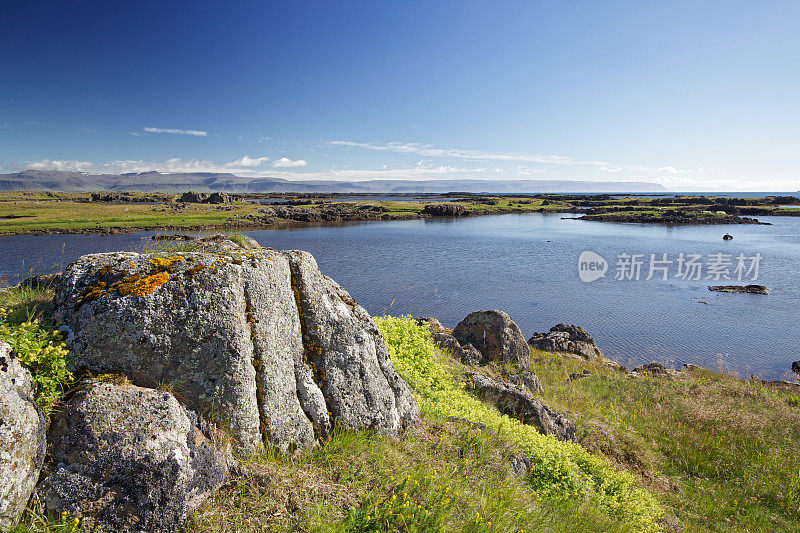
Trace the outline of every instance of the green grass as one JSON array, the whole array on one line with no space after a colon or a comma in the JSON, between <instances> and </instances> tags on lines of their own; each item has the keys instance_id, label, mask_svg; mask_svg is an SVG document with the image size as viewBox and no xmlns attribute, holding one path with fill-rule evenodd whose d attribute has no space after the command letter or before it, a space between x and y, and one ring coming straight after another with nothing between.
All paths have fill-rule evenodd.
<instances>
[{"instance_id":1,"label":"green grass","mask_svg":"<svg viewBox=\"0 0 800 533\"><path fill-rule=\"evenodd\" d=\"M734 376L702 369L684 373L673 379L646 377L634 379L599 365L535 351L531 368L540 378L545 389L544 402L557 410L579 413L575 419L583 446L640 475L668 509L668 521L681 530L726 531L800 531L800 456L795 452L800 437L800 409L795 404L798 393L774 390L755 381L741 381ZM586 369L595 373L590 377L568 382L568 375Z\"/></svg>"}]
</instances>

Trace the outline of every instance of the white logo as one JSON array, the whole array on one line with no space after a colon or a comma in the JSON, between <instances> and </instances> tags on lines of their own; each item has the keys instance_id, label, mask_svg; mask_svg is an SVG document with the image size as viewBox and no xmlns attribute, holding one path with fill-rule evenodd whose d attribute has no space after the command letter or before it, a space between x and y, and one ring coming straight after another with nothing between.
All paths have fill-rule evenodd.
<instances>
[{"instance_id":1,"label":"white logo","mask_svg":"<svg viewBox=\"0 0 800 533\"><path fill-rule=\"evenodd\" d=\"M592 282L604 276L608 269L608 263L603 257L592 251L583 251L580 255L578 261L578 270L580 279L584 282Z\"/></svg>"}]
</instances>

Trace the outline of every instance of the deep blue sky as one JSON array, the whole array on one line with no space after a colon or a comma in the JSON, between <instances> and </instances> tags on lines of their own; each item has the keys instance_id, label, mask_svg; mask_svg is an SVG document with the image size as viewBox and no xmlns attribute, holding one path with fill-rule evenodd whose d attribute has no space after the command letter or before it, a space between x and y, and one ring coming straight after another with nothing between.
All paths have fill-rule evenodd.
<instances>
[{"instance_id":1,"label":"deep blue sky","mask_svg":"<svg viewBox=\"0 0 800 533\"><path fill-rule=\"evenodd\" d=\"M0 173L27 168L59 168L91 171L174 170L223 170L245 175L348 179L389 178L572 179L657 181L674 190L798 190L800 182L800 1L584 2L367 1L353 2L92 2L75 0L67 2L5 2L0 20ZM157 130L195 131L195 135Z\"/></svg>"}]
</instances>

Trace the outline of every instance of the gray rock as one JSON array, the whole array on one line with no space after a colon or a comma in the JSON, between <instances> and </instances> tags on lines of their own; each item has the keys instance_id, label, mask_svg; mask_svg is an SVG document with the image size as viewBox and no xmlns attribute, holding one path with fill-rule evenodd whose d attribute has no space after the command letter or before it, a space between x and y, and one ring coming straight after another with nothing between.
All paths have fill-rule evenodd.
<instances>
[{"instance_id":1,"label":"gray rock","mask_svg":"<svg viewBox=\"0 0 800 533\"><path fill-rule=\"evenodd\" d=\"M495 435L496 433L494 430L482 423L472 421L468 419L461 417L454 416L446 417L448 421L467 426L471 429L477 430L481 432L484 432L490 435Z\"/></svg>"},{"instance_id":2,"label":"gray rock","mask_svg":"<svg viewBox=\"0 0 800 533\"><path fill-rule=\"evenodd\" d=\"M658 377L672 377L677 373L675 370L666 368L662 364L653 362L636 367L629 374L629 376L636 377L647 375Z\"/></svg>"},{"instance_id":3,"label":"gray rock","mask_svg":"<svg viewBox=\"0 0 800 533\"><path fill-rule=\"evenodd\" d=\"M441 348L449 352L464 364L471 365L482 365L486 363L486 359L473 345L469 344L462 347L458 341L453 336L446 333L432 331L431 336L434 342Z\"/></svg>"},{"instance_id":4,"label":"gray rock","mask_svg":"<svg viewBox=\"0 0 800 533\"><path fill-rule=\"evenodd\" d=\"M764 294L769 294L769 290L767 287L760 285L751 284L747 285L737 285L715 286L707 286L708 290L717 292L734 293Z\"/></svg>"},{"instance_id":5,"label":"gray rock","mask_svg":"<svg viewBox=\"0 0 800 533\"><path fill-rule=\"evenodd\" d=\"M794 373L799 374L800 374L800 361L794 361L792 364L791 368Z\"/></svg>"},{"instance_id":6,"label":"gray rock","mask_svg":"<svg viewBox=\"0 0 800 533\"><path fill-rule=\"evenodd\" d=\"M521 452L516 452L509 457L509 461L511 466L511 472L515 475L521 478L525 477L530 469L532 464L527 455Z\"/></svg>"},{"instance_id":7,"label":"gray rock","mask_svg":"<svg viewBox=\"0 0 800 533\"><path fill-rule=\"evenodd\" d=\"M227 425L242 450L251 450L264 442L275 446L285 453L307 450L326 437L335 422L350 428L372 427L393 435L417 416L417 407L404 381L394 372L383 340L368 314L340 287L320 273L312 256L303 252L249 251L237 249L215 253L152 254L116 253L84 256L68 267L57 292L55 316L64 323L73 367L98 372L118 372L133 376L146 376L151 383L168 383L192 409Z\"/></svg>"},{"instance_id":8,"label":"gray rock","mask_svg":"<svg viewBox=\"0 0 800 533\"><path fill-rule=\"evenodd\" d=\"M462 216L467 214L467 210L465 206L458 204L447 203L441 202L442 203L428 204L424 206L422 213L432 216Z\"/></svg>"},{"instance_id":9,"label":"gray rock","mask_svg":"<svg viewBox=\"0 0 800 533\"><path fill-rule=\"evenodd\" d=\"M570 353L579 355L588 360L598 359L603 357L602 353L591 336L587 333L585 329L579 326L559 324L550 329L550 333L535 333L527 342L533 347L545 351Z\"/></svg>"},{"instance_id":10,"label":"gray rock","mask_svg":"<svg viewBox=\"0 0 800 533\"><path fill-rule=\"evenodd\" d=\"M534 372L526 371L521 373L510 376L510 380L516 385L527 387L530 392L540 394L544 394L544 389L540 379Z\"/></svg>"},{"instance_id":11,"label":"gray rock","mask_svg":"<svg viewBox=\"0 0 800 533\"><path fill-rule=\"evenodd\" d=\"M592 375L593 375L591 371L588 370L584 370L580 373L571 373L568 377L567 381L569 382L588 377Z\"/></svg>"},{"instance_id":12,"label":"gray rock","mask_svg":"<svg viewBox=\"0 0 800 533\"><path fill-rule=\"evenodd\" d=\"M504 311L493 310L472 312L453 329L453 335L461 345L471 344L476 348L488 359L492 361L513 363L525 369L530 363L530 350L519 328Z\"/></svg>"},{"instance_id":13,"label":"gray rock","mask_svg":"<svg viewBox=\"0 0 800 533\"><path fill-rule=\"evenodd\" d=\"M493 404L502 412L518 419L524 423L534 426L538 431L544 434L552 435L559 440L576 442L575 426L563 415L554 412L519 388L505 383L499 382L480 374L472 374L472 385L478 397Z\"/></svg>"},{"instance_id":14,"label":"gray rock","mask_svg":"<svg viewBox=\"0 0 800 533\"><path fill-rule=\"evenodd\" d=\"M444 327L439 320L433 317L417 317L416 320L417 324L427 326L432 333L437 332L444 332Z\"/></svg>"},{"instance_id":15,"label":"gray rock","mask_svg":"<svg viewBox=\"0 0 800 533\"><path fill-rule=\"evenodd\" d=\"M169 532L179 530L186 517L223 483L227 467L226 452L217 450L196 426L196 417L167 392L136 387L130 384L116 385L110 383L92 382L75 396L54 418L49 436L49 451L53 458L52 473L39 485L38 492L48 512L56 514L65 512L71 516L81 516L84 526L99 532Z\"/></svg>"},{"instance_id":16,"label":"gray rock","mask_svg":"<svg viewBox=\"0 0 800 533\"><path fill-rule=\"evenodd\" d=\"M10 346L6 342L0 341L0 529L11 528L17 523L32 494L44 461L46 448L46 422L34 399L34 389L31 375L14 356Z\"/></svg>"},{"instance_id":17,"label":"gray rock","mask_svg":"<svg viewBox=\"0 0 800 533\"><path fill-rule=\"evenodd\" d=\"M299 304L305 363L310 370L308 374L321 391L335 424L352 429L370 427L394 436L419 418L418 409L407 385L392 366L385 343L376 325L364 308L358 305L346 291L330 278L321 274L312 255L301 251L285 252L291 266L293 287Z\"/></svg>"}]
</instances>

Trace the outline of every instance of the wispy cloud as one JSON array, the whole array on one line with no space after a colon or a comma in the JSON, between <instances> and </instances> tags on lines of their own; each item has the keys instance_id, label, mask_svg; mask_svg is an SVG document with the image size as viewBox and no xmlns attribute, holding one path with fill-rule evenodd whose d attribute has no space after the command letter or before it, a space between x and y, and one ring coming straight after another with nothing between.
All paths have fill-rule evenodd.
<instances>
[{"instance_id":1,"label":"wispy cloud","mask_svg":"<svg viewBox=\"0 0 800 533\"><path fill-rule=\"evenodd\" d=\"M606 162L593 160L580 160L558 155L549 155L503 152L490 152L475 150L469 150L449 148L438 148L434 146L417 143L407 143L395 142L383 144L373 143L364 143L341 140L328 141L332 145L378 151L385 151L403 154L410 154L428 157L436 157L453 158L465 160L487 161L523 162L562 165L588 165L600 167L610 165Z\"/></svg>"},{"instance_id":2,"label":"wispy cloud","mask_svg":"<svg viewBox=\"0 0 800 533\"><path fill-rule=\"evenodd\" d=\"M148 133L161 133L182 135L186 135L202 137L207 137L208 135L207 131L167 128L143 127L144 131Z\"/></svg>"},{"instance_id":3,"label":"wispy cloud","mask_svg":"<svg viewBox=\"0 0 800 533\"><path fill-rule=\"evenodd\" d=\"M274 162L272 166L276 168L281 168L304 167L308 164L306 161L301 159L297 160L292 160L286 157L282 157Z\"/></svg>"}]
</instances>

